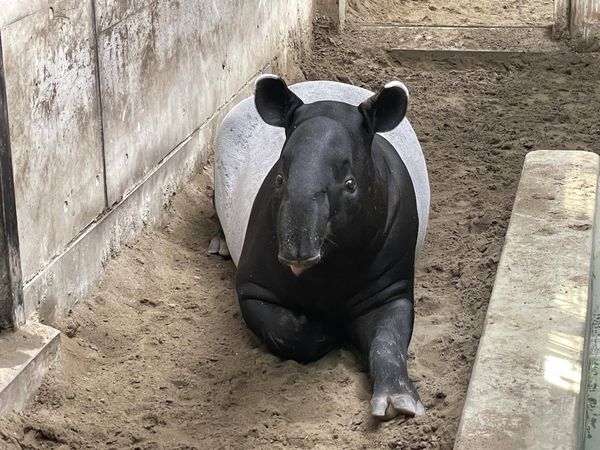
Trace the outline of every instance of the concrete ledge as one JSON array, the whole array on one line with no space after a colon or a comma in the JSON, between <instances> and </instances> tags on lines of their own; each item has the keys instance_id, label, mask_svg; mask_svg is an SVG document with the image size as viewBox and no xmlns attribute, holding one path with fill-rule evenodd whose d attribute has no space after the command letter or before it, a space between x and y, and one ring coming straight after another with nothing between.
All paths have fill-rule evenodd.
<instances>
[{"instance_id":1,"label":"concrete ledge","mask_svg":"<svg viewBox=\"0 0 600 450\"><path fill-rule=\"evenodd\" d=\"M390 56L400 63L408 61L424 61L449 62L453 64L477 64L495 62L504 62L519 58L524 54L541 56L550 53L564 53L570 51L567 45L563 42L551 40L551 27L483 27L479 26L461 27L453 27L379 26L375 27L381 35ZM373 29L373 26L363 25L358 29L366 30Z\"/></svg>"},{"instance_id":2,"label":"concrete ledge","mask_svg":"<svg viewBox=\"0 0 600 450\"><path fill-rule=\"evenodd\" d=\"M7 333L0 335L0 416L14 410L20 410L40 385L43 378L52 364L56 361L59 353L60 335L59 331L50 327L34 322L30 322L13 333Z\"/></svg>"},{"instance_id":3,"label":"concrete ledge","mask_svg":"<svg viewBox=\"0 0 600 450\"><path fill-rule=\"evenodd\" d=\"M587 390L585 396L585 437L584 450L592 450L600 448L600 288L599 284L600 280L600 195L596 200L596 219L594 231L594 250L592 292L592 299L589 311L589 325L586 349L587 363L584 367L584 375L587 374Z\"/></svg>"},{"instance_id":4,"label":"concrete ledge","mask_svg":"<svg viewBox=\"0 0 600 450\"><path fill-rule=\"evenodd\" d=\"M526 158L486 318L454 448L458 450L475 449L574 449L582 442L582 372L588 308L591 292L593 233L599 164L598 156L591 153L571 151L535 151Z\"/></svg>"},{"instance_id":5,"label":"concrete ledge","mask_svg":"<svg viewBox=\"0 0 600 450\"><path fill-rule=\"evenodd\" d=\"M552 31L550 27L500 27L468 26L428 26L363 23L353 25L353 32L359 35L370 34L376 31L380 37L381 46L388 49L423 51L440 51L444 50L459 53L462 49L466 52L471 50L503 52L532 52L541 53L570 51L565 42L553 41L551 37Z\"/></svg>"},{"instance_id":6,"label":"concrete ledge","mask_svg":"<svg viewBox=\"0 0 600 450\"><path fill-rule=\"evenodd\" d=\"M388 54L398 62L415 61L423 61L450 62L455 64L476 63L486 63L498 61L506 61L527 55L542 55L544 52L521 50L483 50L473 49L441 48L393 48L388 50Z\"/></svg>"}]
</instances>

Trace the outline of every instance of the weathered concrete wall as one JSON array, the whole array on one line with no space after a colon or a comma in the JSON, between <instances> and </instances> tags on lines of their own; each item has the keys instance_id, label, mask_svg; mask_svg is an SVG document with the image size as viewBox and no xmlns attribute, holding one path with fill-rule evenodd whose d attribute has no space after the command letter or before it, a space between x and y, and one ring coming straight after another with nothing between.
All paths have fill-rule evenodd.
<instances>
[{"instance_id":1,"label":"weathered concrete wall","mask_svg":"<svg viewBox=\"0 0 600 450\"><path fill-rule=\"evenodd\" d=\"M90 4L76 0L52 2L52 7L42 8L1 30L6 79L19 231L21 238L21 260L24 279L31 279L41 268L43 263L59 253L82 229L99 215L105 207L99 102L96 89L93 38L93 26Z\"/></svg>"},{"instance_id":2,"label":"weathered concrete wall","mask_svg":"<svg viewBox=\"0 0 600 450\"><path fill-rule=\"evenodd\" d=\"M570 15L570 27L571 37L576 49L584 51L600 51L600 0L571 0Z\"/></svg>"},{"instance_id":3,"label":"weathered concrete wall","mask_svg":"<svg viewBox=\"0 0 600 450\"><path fill-rule=\"evenodd\" d=\"M140 2L98 2L99 59L103 102L108 201L109 205L116 202L172 149L205 122L249 79L253 77L272 56L274 50L285 40L291 25L308 17L310 1L260 1L228 0L219 2L190 0L174 1L151 1L140 7Z\"/></svg>"},{"instance_id":4,"label":"weathered concrete wall","mask_svg":"<svg viewBox=\"0 0 600 450\"><path fill-rule=\"evenodd\" d=\"M600 0L554 0L554 18L553 35L555 39L566 39L570 38L574 49L580 51L600 51Z\"/></svg>"},{"instance_id":5,"label":"weathered concrete wall","mask_svg":"<svg viewBox=\"0 0 600 450\"><path fill-rule=\"evenodd\" d=\"M345 25L347 5L345 0L316 0L317 14L328 17L336 30L342 31Z\"/></svg>"},{"instance_id":6,"label":"weathered concrete wall","mask_svg":"<svg viewBox=\"0 0 600 450\"><path fill-rule=\"evenodd\" d=\"M554 0L554 14L553 37L555 39L569 39L569 30L570 28L569 19L571 4L570 6L572 0Z\"/></svg>"},{"instance_id":7,"label":"weathered concrete wall","mask_svg":"<svg viewBox=\"0 0 600 450\"><path fill-rule=\"evenodd\" d=\"M132 240L147 224L155 223L172 192L208 157L218 120L236 100L249 93L252 81L275 57L284 65L307 43L312 12L312 1L258 0L90 0L24 1L0 0L0 33L3 44L19 232L27 314L38 311L48 323L68 310L91 286L107 260L125 242Z\"/></svg>"}]
</instances>

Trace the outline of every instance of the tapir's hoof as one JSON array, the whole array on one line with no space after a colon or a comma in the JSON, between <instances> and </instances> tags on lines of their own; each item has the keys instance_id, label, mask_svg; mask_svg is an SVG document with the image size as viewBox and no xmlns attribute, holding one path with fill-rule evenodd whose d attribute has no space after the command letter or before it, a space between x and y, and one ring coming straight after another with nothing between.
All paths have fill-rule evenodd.
<instances>
[{"instance_id":1,"label":"tapir's hoof","mask_svg":"<svg viewBox=\"0 0 600 450\"><path fill-rule=\"evenodd\" d=\"M207 253L210 255L215 255L217 254L221 256L225 259L230 259L230 253L227 244L224 238L216 234L211 240L209 244Z\"/></svg>"},{"instance_id":2,"label":"tapir's hoof","mask_svg":"<svg viewBox=\"0 0 600 450\"><path fill-rule=\"evenodd\" d=\"M221 239L220 242L219 250L218 252L223 258L228 259L230 258L230 253L225 239Z\"/></svg>"},{"instance_id":3,"label":"tapir's hoof","mask_svg":"<svg viewBox=\"0 0 600 450\"><path fill-rule=\"evenodd\" d=\"M399 415L418 416L425 415L425 410L424 406L420 400L414 398L408 394L397 394L393 395L387 395L373 396L371 403L372 416L382 420L390 420Z\"/></svg>"},{"instance_id":4,"label":"tapir's hoof","mask_svg":"<svg viewBox=\"0 0 600 450\"><path fill-rule=\"evenodd\" d=\"M214 236L211 240L208 247L208 254L211 255L218 254L219 252L220 244L220 240L221 240L219 236Z\"/></svg>"}]
</instances>

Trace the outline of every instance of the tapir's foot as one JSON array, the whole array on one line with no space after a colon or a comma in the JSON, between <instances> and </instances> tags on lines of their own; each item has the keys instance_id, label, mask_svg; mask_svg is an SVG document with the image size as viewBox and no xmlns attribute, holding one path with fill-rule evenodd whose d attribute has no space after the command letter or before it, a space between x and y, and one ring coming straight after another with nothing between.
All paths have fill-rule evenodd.
<instances>
[{"instance_id":1,"label":"tapir's foot","mask_svg":"<svg viewBox=\"0 0 600 450\"><path fill-rule=\"evenodd\" d=\"M208 254L213 255L219 254L221 256L226 259L230 257L230 255L227 244L224 237L219 234L212 238L209 244L208 250Z\"/></svg>"},{"instance_id":2,"label":"tapir's foot","mask_svg":"<svg viewBox=\"0 0 600 450\"><path fill-rule=\"evenodd\" d=\"M214 236L211 240L208 247L208 254L218 254L219 249L220 245L220 240L219 236Z\"/></svg>"},{"instance_id":3,"label":"tapir's foot","mask_svg":"<svg viewBox=\"0 0 600 450\"><path fill-rule=\"evenodd\" d=\"M425 414L425 410L424 406L420 400L418 394L406 392L402 393L379 393L375 392L372 397L371 402L371 410L373 416L382 420L390 420L399 415L419 416Z\"/></svg>"},{"instance_id":4,"label":"tapir's foot","mask_svg":"<svg viewBox=\"0 0 600 450\"><path fill-rule=\"evenodd\" d=\"M413 416L425 414L425 409L413 384L409 377L406 364L408 346L412 332L414 314L413 307L413 302L411 298L401 298L384 304L357 318L352 325L356 337L362 348L363 354L368 355L370 377L373 381L373 394L371 402L372 415L383 420L389 420L401 414Z\"/></svg>"},{"instance_id":5,"label":"tapir's foot","mask_svg":"<svg viewBox=\"0 0 600 450\"><path fill-rule=\"evenodd\" d=\"M230 259L230 254L225 238L224 232L217 214L215 213L211 218L216 224L218 229L216 234L211 240L209 244L208 251L208 255L214 255L218 254L225 259ZM213 192L213 205L214 203L214 190Z\"/></svg>"},{"instance_id":6,"label":"tapir's foot","mask_svg":"<svg viewBox=\"0 0 600 450\"><path fill-rule=\"evenodd\" d=\"M262 340L271 352L284 360L292 359L300 363L307 363L319 359L338 345L339 337L331 324L315 318L310 318L305 315L291 310L279 305L254 299L244 299L239 302L243 318L250 330Z\"/></svg>"}]
</instances>

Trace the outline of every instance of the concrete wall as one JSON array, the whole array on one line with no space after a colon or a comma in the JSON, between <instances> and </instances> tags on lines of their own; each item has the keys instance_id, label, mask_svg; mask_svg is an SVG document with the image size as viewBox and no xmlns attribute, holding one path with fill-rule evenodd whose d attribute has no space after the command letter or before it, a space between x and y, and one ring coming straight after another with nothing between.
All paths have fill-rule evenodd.
<instances>
[{"instance_id":1,"label":"concrete wall","mask_svg":"<svg viewBox=\"0 0 600 450\"><path fill-rule=\"evenodd\" d=\"M571 4L571 0L554 0L554 13L553 36L554 39L569 39L569 33L570 23L569 19Z\"/></svg>"},{"instance_id":2,"label":"concrete wall","mask_svg":"<svg viewBox=\"0 0 600 450\"><path fill-rule=\"evenodd\" d=\"M346 0L316 0L316 4L315 4L318 14L329 18L334 28L338 31L344 30L347 6Z\"/></svg>"},{"instance_id":3,"label":"concrete wall","mask_svg":"<svg viewBox=\"0 0 600 450\"><path fill-rule=\"evenodd\" d=\"M0 0L0 26L10 127L26 315L39 311L46 323L65 313L91 286L108 258L125 242L132 240L147 224L155 223L173 191L208 157L216 125L229 108L250 92L252 80L276 58L283 67L306 45L312 12L312 0L56 0Z\"/></svg>"},{"instance_id":4,"label":"concrete wall","mask_svg":"<svg viewBox=\"0 0 600 450\"><path fill-rule=\"evenodd\" d=\"M571 0L570 15L570 28L572 40L576 49L584 51L600 51L600 0Z\"/></svg>"},{"instance_id":5,"label":"concrete wall","mask_svg":"<svg viewBox=\"0 0 600 450\"><path fill-rule=\"evenodd\" d=\"M554 18L553 35L555 39L570 39L574 49L578 51L600 51L600 0L554 0Z\"/></svg>"}]
</instances>

